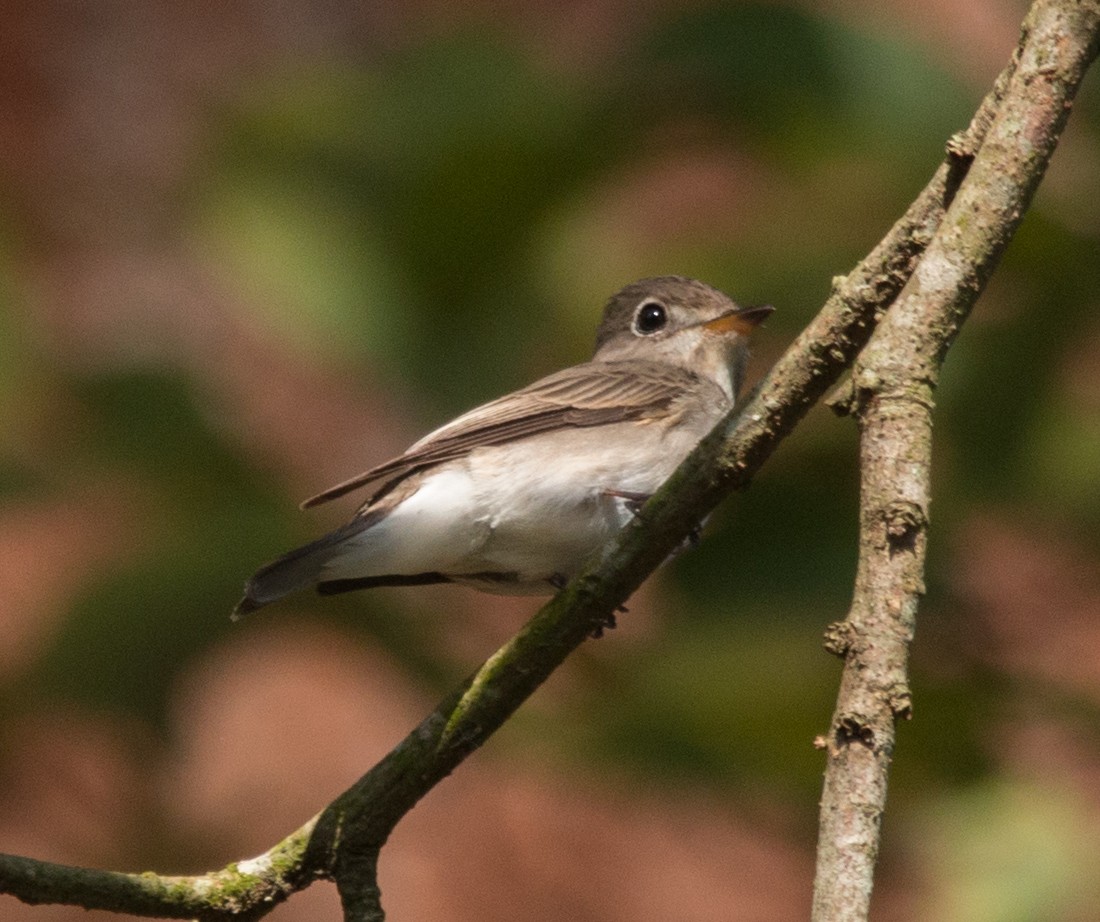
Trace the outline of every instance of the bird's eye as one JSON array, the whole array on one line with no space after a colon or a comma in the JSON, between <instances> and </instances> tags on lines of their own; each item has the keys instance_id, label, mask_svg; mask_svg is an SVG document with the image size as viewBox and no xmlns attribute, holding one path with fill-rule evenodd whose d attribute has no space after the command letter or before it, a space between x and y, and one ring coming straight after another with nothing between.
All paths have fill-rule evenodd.
<instances>
[{"instance_id":1,"label":"bird's eye","mask_svg":"<svg viewBox=\"0 0 1100 922\"><path fill-rule=\"evenodd\" d=\"M648 301L641 305L635 316L634 328L637 333L644 335L650 335L664 328L668 321L666 309L662 304L654 301Z\"/></svg>"}]
</instances>

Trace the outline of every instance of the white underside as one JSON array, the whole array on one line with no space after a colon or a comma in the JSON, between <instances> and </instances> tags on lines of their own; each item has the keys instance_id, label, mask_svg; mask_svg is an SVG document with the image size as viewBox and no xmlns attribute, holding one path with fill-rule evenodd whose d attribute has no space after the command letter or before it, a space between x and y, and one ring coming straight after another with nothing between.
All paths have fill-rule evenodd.
<instances>
[{"instance_id":1,"label":"white underside","mask_svg":"<svg viewBox=\"0 0 1100 922\"><path fill-rule=\"evenodd\" d=\"M438 572L488 591L510 594L545 594L553 591L550 580L573 577L590 556L612 539L632 515L626 500L607 491L652 495L706 431L682 426L671 434L663 424L623 423L595 428L566 430L521 440L505 446L477 449L467 457L426 472L418 489L380 522L344 543L345 550L325 564L322 580ZM506 581L468 578L483 573L502 574Z\"/></svg>"}]
</instances>

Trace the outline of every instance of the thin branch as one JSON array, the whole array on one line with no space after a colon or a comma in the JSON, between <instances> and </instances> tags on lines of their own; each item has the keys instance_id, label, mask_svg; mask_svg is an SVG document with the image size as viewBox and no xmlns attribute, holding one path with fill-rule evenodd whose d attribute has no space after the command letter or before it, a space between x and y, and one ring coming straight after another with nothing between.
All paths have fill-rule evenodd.
<instances>
[{"instance_id":1,"label":"thin branch","mask_svg":"<svg viewBox=\"0 0 1100 922\"><path fill-rule=\"evenodd\" d=\"M12 895L29 904L64 904L162 918L193 919L203 922L221 922L259 919L291 894L306 887L316 877L303 860L312 831L312 820L261 856L229 865L225 869L198 876L164 876L151 873L131 874L68 866L0 853L0 892Z\"/></svg>"},{"instance_id":2,"label":"thin branch","mask_svg":"<svg viewBox=\"0 0 1100 922\"><path fill-rule=\"evenodd\" d=\"M733 490L743 488L808 409L832 387L867 340L879 317L906 282L970 161L957 152L977 150L993 115L999 90L986 99L967 132L953 139L953 150L926 188L888 235L850 275L834 280L833 293L815 319L782 356L749 399L714 429L601 558L595 561L472 676L464 687L450 696L370 772L322 813L312 842L335 862L340 848L352 840L364 848L381 847L395 824L420 798L490 736L578 645L613 622L614 612L640 584L684 540L694 526Z\"/></svg>"},{"instance_id":3,"label":"thin branch","mask_svg":"<svg viewBox=\"0 0 1100 922\"><path fill-rule=\"evenodd\" d=\"M822 803L813 912L813 922L862 922L867 919L897 719L911 716L907 658L923 583L930 497L933 393L946 352L1014 234L1053 153L1080 81L1096 54L1100 23L1100 2L1038 0L1025 21L1014 70L993 124L950 208L911 279L856 362L848 408L856 414L861 428L861 522L860 557L853 601L847 621L832 628L827 644L846 659L836 710L826 742L827 768Z\"/></svg>"},{"instance_id":4,"label":"thin branch","mask_svg":"<svg viewBox=\"0 0 1100 922\"><path fill-rule=\"evenodd\" d=\"M823 308L772 369L750 399L715 428L600 560L539 611L529 623L360 780L321 813L263 857L219 871L192 877L163 877L88 870L0 854L0 891L30 902L53 902L160 917L210 920L256 918L317 876L336 877L343 893L354 893L343 881L350 871L340 858L346 848L365 855L378 851L403 814L492 734L579 644L611 623L614 612L728 492L743 488L801 417L834 384L864 344L878 320L910 276L969 160L952 153L892 230L848 276L835 279L832 293ZM954 141L959 150L977 150L996 103L995 92L983 105L967 133ZM354 897L350 912L359 912L360 898Z\"/></svg>"}]
</instances>

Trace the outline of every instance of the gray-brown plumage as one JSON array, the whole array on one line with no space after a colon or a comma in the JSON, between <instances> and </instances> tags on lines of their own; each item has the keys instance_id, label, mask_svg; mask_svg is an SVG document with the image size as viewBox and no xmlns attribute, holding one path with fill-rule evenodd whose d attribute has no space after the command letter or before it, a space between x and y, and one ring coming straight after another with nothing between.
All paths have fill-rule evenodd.
<instances>
[{"instance_id":1,"label":"gray-brown plumage","mask_svg":"<svg viewBox=\"0 0 1100 922\"><path fill-rule=\"evenodd\" d=\"M629 364L628 370L594 362L557 372L521 390L471 411L417 443L402 455L304 501L301 508L310 508L372 483L383 482L373 499L413 472L456 459L479 447L504 444L522 438L569 427L588 427L633 419L643 419L666 414L676 396L699 382L696 376L686 370L660 363L638 361Z\"/></svg>"},{"instance_id":2,"label":"gray-brown plumage","mask_svg":"<svg viewBox=\"0 0 1100 922\"><path fill-rule=\"evenodd\" d=\"M638 281L615 294L605 308L592 361L552 374L525 388L474 409L426 436L402 455L310 498L302 507L318 505L366 486L372 491L349 524L264 566L249 581L235 615L256 609L300 588L315 584L323 594L373 586L455 581L498 593L547 593L569 577L630 518L633 502L654 492L700 439L731 406L743 373L748 333L771 312L771 307L739 308L722 293L697 281L676 276Z\"/></svg>"}]
</instances>

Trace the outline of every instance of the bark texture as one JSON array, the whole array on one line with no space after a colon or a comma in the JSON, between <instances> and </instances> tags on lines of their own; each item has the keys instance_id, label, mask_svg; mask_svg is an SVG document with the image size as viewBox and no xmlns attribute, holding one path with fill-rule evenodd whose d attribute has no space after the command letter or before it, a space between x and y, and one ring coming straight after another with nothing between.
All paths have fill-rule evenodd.
<instances>
[{"instance_id":1,"label":"bark texture","mask_svg":"<svg viewBox=\"0 0 1100 922\"><path fill-rule=\"evenodd\" d=\"M846 659L837 706L824 746L828 762L822 800L813 913L813 922L858 922L868 914L897 721L912 714L906 662L922 591L929 520L933 395L945 355L1019 225L1054 150L1081 80L1097 51L1100 4L1042 1L1031 7L1014 60L1002 77L1003 98L966 176L913 275L855 363L850 392L839 405L856 416L861 430L860 556L851 611L846 621L830 629L826 646Z\"/></svg>"}]
</instances>

